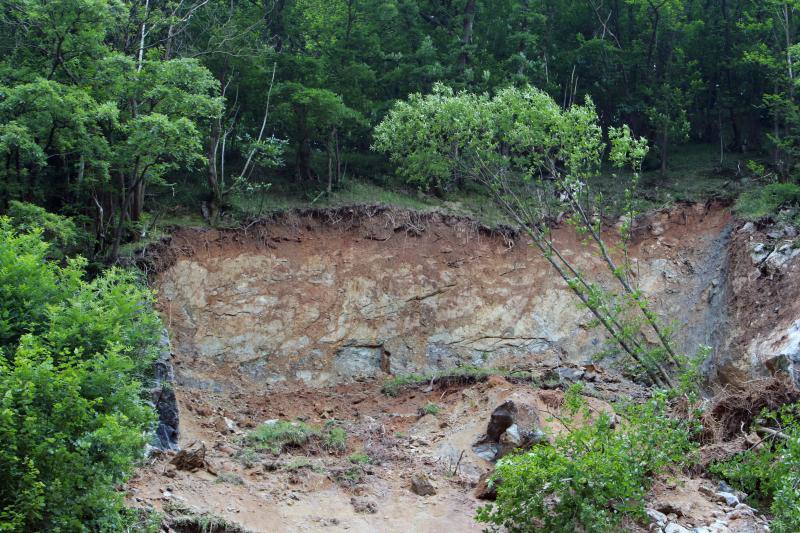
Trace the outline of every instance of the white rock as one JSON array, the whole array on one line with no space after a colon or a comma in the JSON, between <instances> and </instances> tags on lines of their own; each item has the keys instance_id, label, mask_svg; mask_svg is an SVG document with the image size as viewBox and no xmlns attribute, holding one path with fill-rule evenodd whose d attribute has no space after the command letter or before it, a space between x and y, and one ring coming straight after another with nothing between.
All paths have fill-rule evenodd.
<instances>
[{"instance_id":1,"label":"white rock","mask_svg":"<svg viewBox=\"0 0 800 533\"><path fill-rule=\"evenodd\" d=\"M739 233L753 234L755 231L755 225L751 222L747 222L739 231Z\"/></svg>"},{"instance_id":2,"label":"white rock","mask_svg":"<svg viewBox=\"0 0 800 533\"><path fill-rule=\"evenodd\" d=\"M665 529L665 533L691 533L689 530L677 523L673 522L667 525Z\"/></svg>"},{"instance_id":3,"label":"white rock","mask_svg":"<svg viewBox=\"0 0 800 533\"><path fill-rule=\"evenodd\" d=\"M714 495L721 501L724 501L728 506L732 507L736 507L740 502L736 495L728 492L718 492Z\"/></svg>"},{"instance_id":4,"label":"white rock","mask_svg":"<svg viewBox=\"0 0 800 533\"><path fill-rule=\"evenodd\" d=\"M668 521L667 516L657 510L648 508L645 513L652 519L651 520L661 526L664 526Z\"/></svg>"}]
</instances>

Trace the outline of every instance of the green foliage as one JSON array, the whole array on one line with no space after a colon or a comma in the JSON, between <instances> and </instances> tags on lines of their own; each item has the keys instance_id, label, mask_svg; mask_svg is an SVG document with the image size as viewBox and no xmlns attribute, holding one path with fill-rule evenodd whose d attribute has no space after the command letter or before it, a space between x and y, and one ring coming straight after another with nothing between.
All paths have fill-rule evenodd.
<instances>
[{"instance_id":1,"label":"green foliage","mask_svg":"<svg viewBox=\"0 0 800 533\"><path fill-rule=\"evenodd\" d=\"M292 471L307 469L317 472L323 472L324 470L320 465L311 459L307 457L296 457L289 461L284 467L285 470Z\"/></svg>"},{"instance_id":2,"label":"green foliage","mask_svg":"<svg viewBox=\"0 0 800 533\"><path fill-rule=\"evenodd\" d=\"M200 533L248 533L248 530L237 524L222 517L206 512L200 512L184 504L172 501L167 503L163 508L168 517L165 521L169 526L175 529L180 530L198 531Z\"/></svg>"},{"instance_id":3,"label":"green foliage","mask_svg":"<svg viewBox=\"0 0 800 533\"><path fill-rule=\"evenodd\" d=\"M666 411L666 396L660 393L644 404L620 407L621 423L616 424L608 413L598 414L593 422L581 424L592 416L580 397L580 387L574 388L566 395L565 404L568 414L560 420L566 425L566 432L556 437L553 445L540 445L527 452L503 458L498 463L494 479L501 479L496 502L480 509L476 518L491 525L494 530L523 531L539 530L568 532L578 530L599 532L617 530L623 518L644 518L645 498L655 476L689 463L696 445L691 441L697 424L693 421L668 418Z\"/></svg>"},{"instance_id":4,"label":"green foliage","mask_svg":"<svg viewBox=\"0 0 800 533\"><path fill-rule=\"evenodd\" d=\"M427 415L438 415L441 410L441 408L438 404L432 403L427 403L423 408L423 413Z\"/></svg>"},{"instance_id":5,"label":"green foliage","mask_svg":"<svg viewBox=\"0 0 800 533\"><path fill-rule=\"evenodd\" d=\"M71 260L64 267L48 261L49 247L41 238L41 229L22 234L13 229L8 219L0 217L0 346L3 352L0 362L0 511L0 530L46 530L50 531L121 530L125 523L121 495L114 489L128 477L136 459L142 455L155 415L141 395L141 385L136 379L152 361L151 352L160 324L151 307L151 294L137 285L129 274L114 269L90 282L84 281L83 260Z\"/></svg>"},{"instance_id":6,"label":"green foliage","mask_svg":"<svg viewBox=\"0 0 800 533\"><path fill-rule=\"evenodd\" d=\"M755 220L771 217L783 221L800 225L800 186L792 183L774 183L744 194L737 200L735 208L738 214L746 219Z\"/></svg>"},{"instance_id":7,"label":"green foliage","mask_svg":"<svg viewBox=\"0 0 800 533\"><path fill-rule=\"evenodd\" d=\"M42 208L32 204L11 200L7 213L11 224L18 232L29 233L38 229L42 230L44 240L51 243L50 254L52 259L62 259L82 249L89 240L88 236L76 225L72 218L50 213Z\"/></svg>"},{"instance_id":8,"label":"green foliage","mask_svg":"<svg viewBox=\"0 0 800 533\"><path fill-rule=\"evenodd\" d=\"M352 463L358 465L363 465L371 463L371 459L368 454L362 451L358 452L355 452L348 457L348 460Z\"/></svg>"},{"instance_id":9,"label":"green foliage","mask_svg":"<svg viewBox=\"0 0 800 533\"><path fill-rule=\"evenodd\" d=\"M404 389L424 384L443 382L457 384L466 384L484 381L495 374L517 382L531 382L536 380L530 372L520 371L512 371L471 366L463 366L425 374L402 374L389 378L383 383L381 391L388 396L396 396Z\"/></svg>"},{"instance_id":10,"label":"green foliage","mask_svg":"<svg viewBox=\"0 0 800 533\"><path fill-rule=\"evenodd\" d=\"M759 447L740 453L728 461L712 464L709 471L727 481L737 488L747 493L754 503L765 509L769 509L773 516L771 530L783 533L798 531L800 527L800 406L796 404L784 407L780 412L766 412L762 414L758 423L771 428L777 428L781 436L770 433L764 433L764 440Z\"/></svg>"},{"instance_id":11,"label":"green foliage","mask_svg":"<svg viewBox=\"0 0 800 533\"><path fill-rule=\"evenodd\" d=\"M122 512L122 523L119 531L126 533L159 533L162 528L163 515L152 509L129 508L125 507Z\"/></svg>"},{"instance_id":12,"label":"green foliage","mask_svg":"<svg viewBox=\"0 0 800 533\"><path fill-rule=\"evenodd\" d=\"M236 459L246 468L251 468L255 466L260 462L261 458L260 454L255 450L251 448L247 447L243 447L238 451L236 455Z\"/></svg>"},{"instance_id":13,"label":"green foliage","mask_svg":"<svg viewBox=\"0 0 800 533\"><path fill-rule=\"evenodd\" d=\"M347 432L342 428L337 426L333 423L329 423L322 429L311 426L303 422L277 421L263 424L245 436L245 444L256 450L266 450L274 454L279 454L290 448L296 448L303 447L313 442L319 445L324 449L332 453L340 453L345 451L347 447Z\"/></svg>"},{"instance_id":14,"label":"green foliage","mask_svg":"<svg viewBox=\"0 0 800 533\"><path fill-rule=\"evenodd\" d=\"M339 453L344 452L347 448L347 433L343 428L334 426L329 428L327 432L322 437L322 443L324 448L330 452Z\"/></svg>"},{"instance_id":15,"label":"green foliage","mask_svg":"<svg viewBox=\"0 0 800 533\"><path fill-rule=\"evenodd\" d=\"M301 447L308 443L312 437L317 435L319 431L302 422L276 421L273 423L265 423L246 435L246 441L259 450L267 450L275 454L281 454L286 448L293 447Z\"/></svg>"}]
</instances>

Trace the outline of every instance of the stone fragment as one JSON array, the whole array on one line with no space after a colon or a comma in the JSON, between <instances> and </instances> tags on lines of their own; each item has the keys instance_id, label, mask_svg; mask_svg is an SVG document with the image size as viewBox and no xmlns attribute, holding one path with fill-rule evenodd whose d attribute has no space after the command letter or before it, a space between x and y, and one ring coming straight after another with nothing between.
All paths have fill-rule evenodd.
<instances>
[{"instance_id":1,"label":"stone fragment","mask_svg":"<svg viewBox=\"0 0 800 533\"><path fill-rule=\"evenodd\" d=\"M728 492L717 492L715 495L719 501L724 502L731 507L736 507L740 503L739 500L735 494Z\"/></svg>"},{"instance_id":2,"label":"stone fragment","mask_svg":"<svg viewBox=\"0 0 800 533\"><path fill-rule=\"evenodd\" d=\"M747 234L752 235L755 231L755 226L753 222L747 222L738 232L741 234Z\"/></svg>"},{"instance_id":3,"label":"stone fragment","mask_svg":"<svg viewBox=\"0 0 800 533\"><path fill-rule=\"evenodd\" d=\"M350 502L354 509L356 513L363 514L375 514L377 511L377 503L367 498L355 496L351 498Z\"/></svg>"},{"instance_id":4,"label":"stone fragment","mask_svg":"<svg viewBox=\"0 0 800 533\"><path fill-rule=\"evenodd\" d=\"M474 495L475 494L476 499L493 501L497 498L497 487L501 482L501 480L497 479L492 480L493 471L489 471L481 475L477 484Z\"/></svg>"},{"instance_id":5,"label":"stone fragment","mask_svg":"<svg viewBox=\"0 0 800 533\"><path fill-rule=\"evenodd\" d=\"M473 451L480 457L489 461L495 461L514 450L520 448L530 446L543 440L545 436L540 427L538 415L534 406L525 404L517 404L511 400L507 400L493 411L485 433L478 441L473 444Z\"/></svg>"},{"instance_id":6,"label":"stone fragment","mask_svg":"<svg viewBox=\"0 0 800 533\"><path fill-rule=\"evenodd\" d=\"M206 449L205 443L201 441L194 441L177 453L171 462L178 470L183 470L193 472L202 469L206 467L206 463L205 459Z\"/></svg>"},{"instance_id":7,"label":"stone fragment","mask_svg":"<svg viewBox=\"0 0 800 533\"><path fill-rule=\"evenodd\" d=\"M667 524L668 520L666 515L654 509L650 508L646 509L646 513L654 523L662 527Z\"/></svg>"},{"instance_id":8,"label":"stone fragment","mask_svg":"<svg viewBox=\"0 0 800 533\"><path fill-rule=\"evenodd\" d=\"M670 522L664 529L664 533L692 533L688 529L675 522Z\"/></svg>"},{"instance_id":9,"label":"stone fragment","mask_svg":"<svg viewBox=\"0 0 800 533\"><path fill-rule=\"evenodd\" d=\"M426 474L422 473L415 473L411 479L411 491L420 496L430 496L436 494L436 489Z\"/></svg>"}]
</instances>

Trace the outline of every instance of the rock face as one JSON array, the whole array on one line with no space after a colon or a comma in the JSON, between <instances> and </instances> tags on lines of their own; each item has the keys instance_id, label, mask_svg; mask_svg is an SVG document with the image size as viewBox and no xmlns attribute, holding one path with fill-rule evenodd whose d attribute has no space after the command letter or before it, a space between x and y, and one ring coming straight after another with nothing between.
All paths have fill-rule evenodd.
<instances>
[{"instance_id":1,"label":"rock face","mask_svg":"<svg viewBox=\"0 0 800 533\"><path fill-rule=\"evenodd\" d=\"M752 224L745 224L735 235L729 251L730 263L726 284L728 316L727 321L727 333L714 355L712 379L721 383L735 385L756 378L788 373L800 388L800 274L800 249L794 247L796 235L791 228L759 228Z\"/></svg>"},{"instance_id":2,"label":"rock face","mask_svg":"<svg viewBox=\"0 0 800 533\"><path fill-rule=\"evenodd\" d=\"M281 219L240 232L184 231L172 237L170 265L158 277L160 307L174 337L179 383L198 389L219 390L245 379L267 384L293 380L316 386L396 374L432 371L466 365L523 369L542 361L553 367L583 364L606 346L603 332L590 327L591 315L576 305L573 295L524 239L489 233L468 222L435 215L426 217L387 211L368 216L360 214L334 224L316 214ZM652 224L641 226L631 250L638 282L660 311L684 324L685 345L720 344L726 253L731 218L722 208L686 207L653 215ZM604 267L573 231L565 227L554 234L561 250L589 275L610 281ZM219 381L219 375L230 375L230 384Z\"/></svg>"},{"instance_id":3,"label":"rock face","mask_svg":"<svg viewBox=\"0 0 800 533\"><path fill-rule=\"evenodd\" d=\"M159 418L158 426L154 438L153 447L162 450L177 450L179 433L179 410L174 388L175 377L171 359L172 352L168 334L165 329L162 335L160 354L154 365L155 385L151 390L152 401Z\"/></svg>"}]
</instances>

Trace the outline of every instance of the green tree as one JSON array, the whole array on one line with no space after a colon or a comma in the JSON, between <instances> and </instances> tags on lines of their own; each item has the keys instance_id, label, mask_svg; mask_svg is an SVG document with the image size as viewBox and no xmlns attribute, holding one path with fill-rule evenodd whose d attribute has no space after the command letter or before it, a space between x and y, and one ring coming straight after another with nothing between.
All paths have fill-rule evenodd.
<instances>
[{"instance_id":1,"label":"green tree","mask_svg":"<svg viewBox=\"0 0 800 533\"><path fill-rule=\"evenodd\" d=\"M135 460L141 456L155 415L142 397L140 379L152 363L161 325L152 308L152 293L138 286L130 274L112 269L91 282L84 281L83 260L72 260L64 267L48 261L49 248L38 230L21 233L13 229L8 219L0 218L0 354L0 477L0 531L81 531L122 529L122 495L115 489L131 473Z\"/></svg>"}]
</instances>

